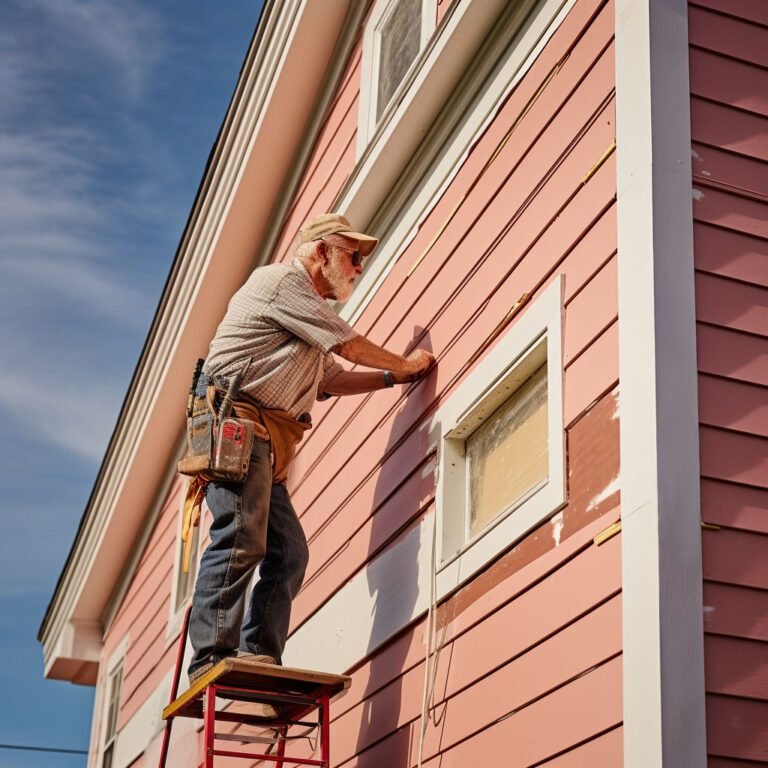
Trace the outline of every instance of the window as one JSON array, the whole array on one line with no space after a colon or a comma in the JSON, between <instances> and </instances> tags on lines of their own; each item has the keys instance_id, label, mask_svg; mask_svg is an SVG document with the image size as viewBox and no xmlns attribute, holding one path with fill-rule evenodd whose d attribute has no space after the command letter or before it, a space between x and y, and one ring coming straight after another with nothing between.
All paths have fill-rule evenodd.
<instances>
[{"instance_id":1,"label":"window","mask_svg":"<svg viewBox=\"0 0 768 768\"><path fill-rule=\"evenodd\" d=\"M121 689L122 687L123 666L121 662L109 675L107 687L107 699L106 722L101 768L112 768L114 756Z\"/></svg>"},{"instance_id":2,"label":"window","mask_svg":"<svg viewBox=\"0 0 768 768\"><path fill-rule=\"evenodd\" d=\"M362 152L394 97L435 28L436 16L436 0L379 0L372 12L364 34L361 91L360 129L358 140L358 156Z\"/></svg>"},{"instance_id":3,"label":"window","mask_svg":"<svg viewBox=\"0 0 768 768\"><path fill-rule=\"evenodd\" d=\"M547 421L547 372L545 362L466 440L466 475L469 528L468 538L473 538L508 509L510 509L530 492L540 487L548 478Z\"/></svg>"},{"instance_id":4,"label":"window","mask_svg":"<svg viewBox=\"0 0 768 768\"><path fill-rule=\"evenodd\" d=\"M562 290L560 277L535 301L445 403L435 417L440 429L437 504L438 548L437 567L439 596L445 595L547 517L556 512L565 503L565 460L562 406Z\"/></svg>"}]
</instances>

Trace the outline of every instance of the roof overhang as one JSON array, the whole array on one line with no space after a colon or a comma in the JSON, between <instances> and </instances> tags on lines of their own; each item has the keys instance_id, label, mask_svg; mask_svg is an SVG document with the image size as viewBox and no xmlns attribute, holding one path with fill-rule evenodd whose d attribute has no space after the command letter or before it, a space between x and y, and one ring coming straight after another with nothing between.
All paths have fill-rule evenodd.
<instances>
[{"instance_id":1,"label":"roof overhang","mask_svg":"<svg viewBox=\"0 0 768 768\"><path fill-rule=\"evenodd\" d=\"M183 426L184 401L195 359L203 355L230 298L256 264L259 244L271 229L274 205L296 173L296 158L317 118L319 95L347 17L368 3L354 0L267 0L207 167L158 308L72 548L38 634L43 647L46 677L94 685L100 657L105 612L130 558L144 522L174 455Z\"/></svg>"}]
</instances>

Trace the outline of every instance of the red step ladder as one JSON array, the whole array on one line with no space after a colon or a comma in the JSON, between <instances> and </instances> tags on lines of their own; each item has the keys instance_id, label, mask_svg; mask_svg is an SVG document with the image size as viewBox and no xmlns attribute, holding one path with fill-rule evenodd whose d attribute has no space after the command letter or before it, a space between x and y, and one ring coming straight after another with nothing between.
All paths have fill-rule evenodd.
<instances>
[{"instance_id":1,"label":"red step ladder","mask_svg":"<svg viewBox=\"0 0 768 768\"><path fill-rule=\"evenodd\" d=\"M173 720L177 717L204 718L204 768L213 768L215 757L236 757L273 762L280 768L285 764L330 767L330 700L350 686L350 677L307 670L263 664L233 657L222 660L177 698L177 694L188 624L187 615L181 637L170 702L163 711L166 727L160 757L159 768L165 768ZM310 732L319 737L320 758L294 757L286 755L286 745L290 740L311 739ZM268 752L262 753L237 751L221 746L222 741L250 744L269 744ZM216 722L235 723L255 728L256 733L221 734L216 731ZM241 709L226 705L216 710L217 699L247 704ZM290 728L301 727L305 731L297 736L290 734ZM274 711L264 713L265 706Z\"/></svg>"}]
</instances>

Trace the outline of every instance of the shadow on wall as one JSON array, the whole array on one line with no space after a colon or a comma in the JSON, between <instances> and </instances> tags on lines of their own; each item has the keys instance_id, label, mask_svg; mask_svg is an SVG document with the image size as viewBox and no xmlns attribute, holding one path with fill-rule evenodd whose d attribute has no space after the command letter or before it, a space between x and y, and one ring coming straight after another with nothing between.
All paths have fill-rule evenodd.
<instances>
[{"instance_id":1,"label":"shadow on wall","mask_svg":"<svg viewBox=\"0 0 768 768\"><path fill-rule=\"evenodd\" d=\"M421 476L427 439L424 435L424 446L419 443L418 454L397 446L406 431L418 430L422 415L435 398L436 380L434 371L406 394L392 423L387 449L381 459L383 463L374 494L372 527L367 558L369 562L386 546L397 540L396 561L392 550L367 569L369 591L374 598L373 621L367 652L372 652L388 639L392 627L402 627L409 624L419 597L419 560L424 558L422 547L431 547L431 542L422 539L417 517L425 493L420 493L418 498L396 497L397 493L412 470ZM411 634L406 632L388 642L371 658L357 745L358 768L378 768L382 765L409 766L411 729L406 727L399 729L402 707L403 673L407 665ZM430 336L420 327L415 327L413 337L420 347L433 351ZM386 737L387 744L374 749L370 747ZM395 530L392 519L395 514L402 523ZM431 473L423 484L433 483Z\"/></svg>"}]
</instances>

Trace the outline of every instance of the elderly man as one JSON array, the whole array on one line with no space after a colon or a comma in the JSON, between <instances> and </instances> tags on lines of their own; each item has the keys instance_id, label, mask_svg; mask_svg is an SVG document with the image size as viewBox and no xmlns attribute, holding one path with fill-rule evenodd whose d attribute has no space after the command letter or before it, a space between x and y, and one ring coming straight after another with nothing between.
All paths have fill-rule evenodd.
<instances>
[{"instance_id":1,"label":"elderly man","mask_svg":"<svg viewBox=\"0 0 768 768\"><path fill-rule=\"evenodd\" d=\"M237 372L244 370L234 414L257 422L257 433L246 480L242 483L211 482L207 487L206 500L213 517L209 544L202 557L194 595L189 631L194 653L188 672L192 683L223 658L234 654L265 663L280 664L288 632L291 604L302 582L309 555L305 536L284 483L297 444L310 425L309 412L315 399L362 393L413 381L424 375L435 359L430 353L419 348L405 357L380 347L357 333L335 313L325 300L346 301L362 271L362 259L374 250L378 239L354 231L345 217L327 213L309 220L300 231L293 264L273 264L256 269L232 299L210 347L203 373L223 392ZM244 622L245 596L254 568L260 563L259 579L252 592L248 612ZM333 355L379 371L345 372Z\"/></svg>"}]
</instances>

